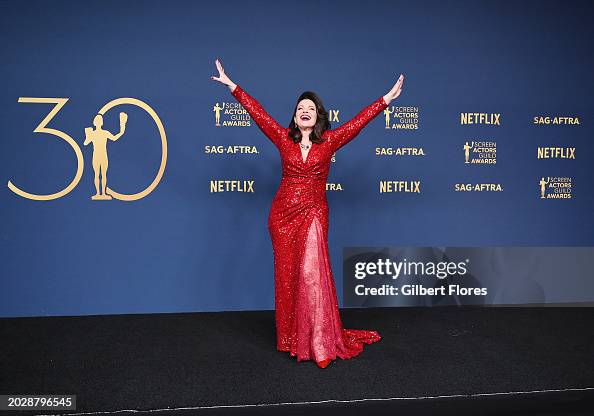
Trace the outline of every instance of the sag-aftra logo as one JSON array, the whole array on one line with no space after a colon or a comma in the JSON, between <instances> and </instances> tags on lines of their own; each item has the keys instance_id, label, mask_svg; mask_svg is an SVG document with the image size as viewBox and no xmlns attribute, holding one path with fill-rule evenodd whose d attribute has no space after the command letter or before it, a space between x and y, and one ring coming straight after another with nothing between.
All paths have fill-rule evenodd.
<instances>
[{"instance_id":1,"label":"sag-aftra logo","mask_svg":"<svg viewBox=\"0 0 594 416\"><path fill-rule=\"evenodd\" d=\"M92 145L92 166L94 173L95 194L91 195L91 200L110 200L114 198L123 201L132 201L140 199L151 193L159 183L163 175L167 159L167 141L164 126L156 113L149 105L142 101L134 98L117 98L104 105L93 118L93 127L86 127L84 146ZM160 166L152 182L142 190L133 194L123 194L107 186L108 154L108 145L110 141L125 140L125 133L128 116L125 112L119 112L120 131L114 134L103 128L103 116L110 110L118 106L127 104L137 106L146 112L154 121L159 133L162 149ZM34 194L21 189L9 180L8 188L21 197L34 200L51 200L63 197L69 193L78 185L84 170L84 158L80 147L74 139L65 132L54 128L47 127L50 122L62 108L69 99L62 98L19 97L18 103L32 103L55 104L53 108L32 132L37 133L46 133L66 141L76 155L77 167L72 180L66 187L51 194Z\"/></svg>"}]
</instances>

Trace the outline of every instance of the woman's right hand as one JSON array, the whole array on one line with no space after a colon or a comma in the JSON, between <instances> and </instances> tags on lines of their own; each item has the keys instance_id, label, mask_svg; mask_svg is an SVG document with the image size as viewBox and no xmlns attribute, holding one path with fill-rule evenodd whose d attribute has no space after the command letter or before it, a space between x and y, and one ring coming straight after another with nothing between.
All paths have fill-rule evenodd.
<instances>
[{"instance_id":1,"label":"woman's right hand","mask_svg":"<svg viewBox=\"0 0 594 416\"><path fill-rule=\"evenodd\" d=\"M225 73L223 68L219 60L220 59L216 59L215 63L219 73L219 77L211 76L211 79L219 82L223 84L228 86L231 91L232 91L232 93L236 86L236 84L232 82L229 78Z\"/></svg>"}]
</instances>

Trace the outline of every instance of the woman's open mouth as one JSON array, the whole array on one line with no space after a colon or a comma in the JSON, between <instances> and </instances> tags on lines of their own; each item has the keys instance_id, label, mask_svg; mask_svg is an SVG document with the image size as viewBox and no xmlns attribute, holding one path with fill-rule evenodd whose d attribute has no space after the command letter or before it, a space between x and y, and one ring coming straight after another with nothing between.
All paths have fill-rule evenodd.
<instances>
[{"instance_id":1,"label":"woman's open mouth","mask_svg":"<svg viewBox=\"0 0 594 416\"><path fill-rule=\"evenodd\" d=\"M311 117L307 115L303 115L299 118L301 118L301 120L310 120L311 118Z\"/></svg>"}]
</instances>

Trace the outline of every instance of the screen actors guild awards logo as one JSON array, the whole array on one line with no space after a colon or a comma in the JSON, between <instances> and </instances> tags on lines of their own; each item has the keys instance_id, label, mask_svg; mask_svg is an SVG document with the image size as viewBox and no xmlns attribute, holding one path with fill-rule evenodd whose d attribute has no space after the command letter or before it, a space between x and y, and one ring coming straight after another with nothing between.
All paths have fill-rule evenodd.
<instances>
[{"instance_id":1,"label":"screen actors guild awards logo","mask_svg":"<svg viewBox=\"0 0 594 416\"><path fill-rule=\"evenodd\" d=\"M383 110L385 118L385 129L396 129L415 130L419 129L419 107L415 106L390 106Z\"/></svg>"},{"instance_id":2,"label":"screen actors guild awards logo","mask_svg":"<svg viewBox=\"0 0 594 416\"><path fill-rule=\"evenodd\" d=\"M215 127L248 127L252 125L249 113L238 102L222 102L219 106L219 102L216 102L212 110L215 117Z\"/></svg>"},{"instance_id":3,"label":"screen actors guild awards logo","mask_svg":"<svg viewBox=\"0 0 594 416\"><path fill-rule=\"evenodd\" d=\"M572 177L545 177L541 177L538 183L540 191L540 199L572 199Z\"/></svg>"},{"instance_id":4,"label":"screen actors guild awards logo","mask_svg":"<svg viewBox=\"0 0 594 416\"><path fill-rule=\"evenodd\" d=\"M496 164L496 159L497 151L496 142L490 141L471 141L470 146L468 141L466 141L462 148L464 151L465 164Z\"/></svg>"}]
</instances>

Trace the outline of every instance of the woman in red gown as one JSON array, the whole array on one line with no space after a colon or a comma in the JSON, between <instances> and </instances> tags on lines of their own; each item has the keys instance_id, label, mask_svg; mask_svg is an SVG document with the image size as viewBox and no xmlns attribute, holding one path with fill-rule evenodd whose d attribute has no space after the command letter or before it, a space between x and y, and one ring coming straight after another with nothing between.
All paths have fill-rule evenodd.
<instances>
[{"instance_id":1,"label":"woman in red gown","mask_svg":"<svg viewBox=\"0 0 594 416\"><path fill-rule=\"evenodd\" d=\"M272 202L268 220L268 227L273 246L275 282L275 309L277 350L288 352L299 361L315 360L319 367L324 368L335 358L348 359L361 353L365 344L370 344L381 339L377 331L352 329L344 329L339 314L338 303L328 251L328 208L326 196L326 185L332 154L354 138L368 122L383 111L391 101L399 96L403 81L402 74L391 90L358 113L355 117L338 128L330 130L327 114L320 99L314 93L306 92L299 97L289 129L284 128L268 114L258 102L238 85L229 80L218 59L216 65L220 76L210 78L228 86L234 96L250 115L256 124L278 149L282 163L282 179Z\"/></svg>"}]
</instances>

